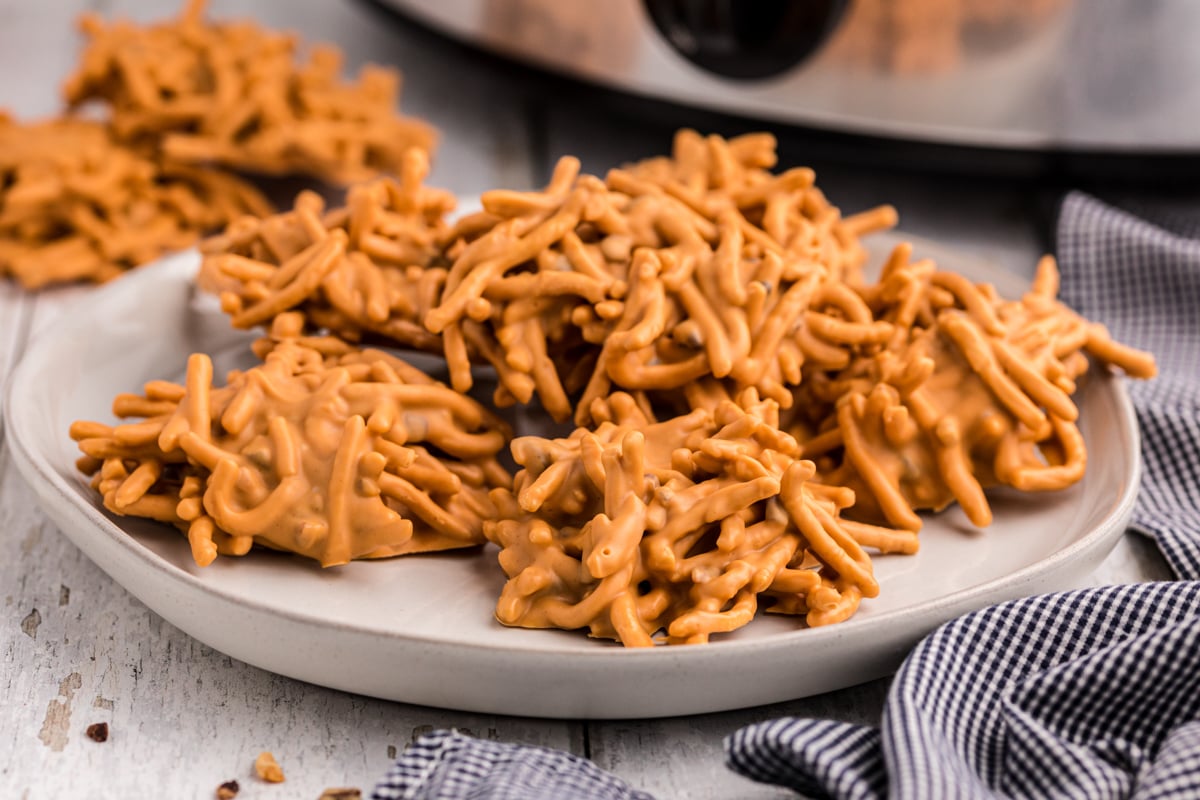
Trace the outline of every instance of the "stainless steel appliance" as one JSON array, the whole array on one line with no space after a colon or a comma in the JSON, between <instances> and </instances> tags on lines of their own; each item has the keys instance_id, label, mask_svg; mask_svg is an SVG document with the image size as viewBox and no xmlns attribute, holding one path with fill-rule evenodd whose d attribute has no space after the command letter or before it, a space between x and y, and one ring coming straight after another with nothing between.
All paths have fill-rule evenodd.
<instances>
[{"instance_id":1,"label":"stainless steel appliance","mask_svg":"<svg viewBox=\"0 0 1200 800\"><path fill-rule=\"evenodd\" d=\"M639 95L765 120L892 138L1022 150L1065 150L1138 154L1200 154L1200 0L374 0L459 40L545 69Z\"/></svg>"}]
</instances>

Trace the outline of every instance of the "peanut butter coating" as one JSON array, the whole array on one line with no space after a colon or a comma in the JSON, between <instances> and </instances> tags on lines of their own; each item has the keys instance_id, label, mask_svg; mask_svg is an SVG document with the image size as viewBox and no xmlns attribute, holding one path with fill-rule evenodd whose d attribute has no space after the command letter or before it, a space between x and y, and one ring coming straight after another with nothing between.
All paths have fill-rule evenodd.
<instances>
[{"instance_id":1,"label":"peanut butter coating","mask_svg":"<svg viewBox=\"0 0 1200 800\"><path fill-rule=\"evenodd\" d=\"M150 517L175 524L187 533L195 561L206 566L218 555L244 555L253 544L296 553L330 566L354 560L481 544L483 521L496 515L487 491L507 484L509 477L494 457L508 439L504 426L477 404L385 353L281 338L263 343L264 364L229 376L227 386L213 387L211 362L204 353L190 356L185 386L148 385L146 397L124 402L118 412L147 419L110 428L96 423L75 423L71 432L85 454L84 464L109 511L119 514ZM290 320L284 316L276 324L277 334Z\"/></svg>"},{"instance_id":2,"label":"peanut butter coating","mask_svg":"<svg viewBox=\"0 0 1200 800\"><path fill-rule=\"evenodd\" d=\"M627 646L650 646L661 631L665 643L703 643L714 634L735 630L751 621L763 596L780 612L805 615L809 625L831 624L850 616L862 598L876 596L879 590L864 546L915 553L916 533L844 522L839 518L846 497L811 482L816 466L798 458L799 444L778 428L777 405L747 388L737 402L723 401L712 411L701 409L660 422L645 414L631 396L620 392L595 403L592 414L599 422L594 430L578 429L566 440L523 437L513 441L513 455L522 466L511 490L492 491L500 519L485 524L486 536L501 547L500 563L509 578L496 607L501 623L529 627L587 628L593 636L617 639Z\"/></svg>"},{"instance_id":3,"label":"peanut butter coating","mask_svg":"<svg viewBox=\"0 0 1200 800\"><path fill-rule=\"evenodd\" d=\"M236 326L253 327L292 307L305 313L313 330L327 329L347 338L385 342L444 354L456 390L472 388L471 364L489 363L498 375L497 406L538 401L553 419L587 424L592 402L613 392L679 388L706 376L731 380L735 392L750 387L786 406L806 364L840 366L849 362L855 349L890 336L890 324L875 320L856 294L835 288L858 278L865 255L857 237L895 223L895 212L887 206L845 220L813 184L813 172L803 167L774 175L774 138L760 134L730 139L682 131L676 137L673 155L610 171L604 179L581 173L577 158L561 158L547 187L537 192L492 191L482 194L482 210L446 227L438 216L444 194L419 186L424 170L420 155L409 155L403 184L388 182L353 189L344 208L325 213L310 196L299 199L294 211L266 221L239 223L206 246L205 283L219 293ZM340 230L347 236L341 247L308 250Z\"/></svg>"},{"instance_id":4,"label":"peanut butter coating","mask_svg":"<svg viewBox=\"0 0 1200 800\"><path fill-rule=\"evenodd\" d=\"M865 352L838 374L818 375L797 390L797 413L788 427L806 443L803 453L817 460L819 481L852 489L859 499L852 514L916 531L921 525L916 509L940 510L957 501L973 524L985 526L993 519L983 490L1002 485L1025 491L1055 491L1077 483L1085 473L1087 455L1072 395L1089 364L1084 352L1137 378L1151 378L1156 371L1153 356L1114 343L1103 329L1086 321L1057 300L1058 274L1052 257L1042 259L1031 291L1018 300L1004 300L990 286L973 284L956 274L938 271L929 261L910 262L906 245L893 254L879 282L859 289L878 319L891 323L895 332L885 348Z\"/></svg>"},{"instance_id":5,"label":"peanut butter coating","mask_svg":"<svg viewBox=\"0 0 1200 800\"><path fill-rule=\"evenodd\" d=\"M75 119L21 123L0 116L0 276L10 275L29 290L59 283L108 281L128 270L194 244L204 234L217 230L246 214L271 214L271 206L252 185L233 175L198 167L167 163L124 146L100 123Z\"/></svg>"},{"instance_id":6,"label":"peanut butter coating","mask_svg":"<svg viewBox=\"0 0 1200 800\"><path fill-rule=\"evenodd\" d=\"M79 26L87 40L78 68L65 82L63 93L71 108L96 100L109 105L112 132L123 142L178 164L213 164L245 172L276 175L299 174L342 184L400 171L403 153L413 147L431 151L436 139L433 129L422 121L400 116L396 110L401 79L394 70L368 64L353 84L341 81L342 53L327 44L311 47L303 64L297 58L300 43L294 34L267 30L249 21L210 22L204 18L204 0L190 0L177 19L144 26L121 19L107 23L94 13L82 16Z\"/></svg>"}]
</instances>

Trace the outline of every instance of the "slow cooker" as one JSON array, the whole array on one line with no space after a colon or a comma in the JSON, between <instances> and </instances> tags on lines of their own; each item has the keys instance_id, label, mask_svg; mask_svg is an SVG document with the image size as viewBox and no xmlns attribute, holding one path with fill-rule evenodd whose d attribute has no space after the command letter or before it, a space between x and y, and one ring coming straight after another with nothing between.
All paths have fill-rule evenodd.
<instances>
[{"instance_id":1,"label":"slow cooker","mask_svg":"<svg viewBox=\"0 0 1200 800\"><path fill-rule=\"evenodd\" d=\"M1200 154L1200 3L1195 0L375 0L425 25L468 44L548 70L632 94L759 120L897 139L990 148L1155 155Z\"/></svg>"}]
</instances>

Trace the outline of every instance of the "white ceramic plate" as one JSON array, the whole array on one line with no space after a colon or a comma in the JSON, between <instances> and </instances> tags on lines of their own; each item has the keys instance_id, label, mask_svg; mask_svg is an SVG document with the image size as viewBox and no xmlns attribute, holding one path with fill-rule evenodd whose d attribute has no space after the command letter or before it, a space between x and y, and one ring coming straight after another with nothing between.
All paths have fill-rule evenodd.
<instances>
[{"instance_id":1,"label":"white ceramic plate","mask_svg":"<svg viewBox=\"0 0 1200 800\"><path fill-rule=\"evenodd\" d=\"M185 539L170 527L108 515L72 466L78 452L66 432L75 419L108 420L111 398L150 379L181 376L188 353L204 349L226 367L245 360L250 335L231 331L210 297L198 296L189 283L199 261L194 253L173 257L95 291L35 340L14 375L5 409L12 455L48 514L68 537L115 580L177 627L221 651L270 671L330 687L400 701L482 712L566 718L630 718L691 714L757 705L818 693L875 678L893 670L914 643L937 624L991 603L1079 584L1109 553L1132 511L1140 464L1136 420L1120 380L1095 373L1080 394L1081 426L1091 454L1086 478L1071 490L1049 495L992 494L996 522L987 530L974 530L956 510L927 518L920 555L876 557L881 593L846 624L803 630L793 618L762 615L746 628L706 646L628 650L572 632L505 629L491 613L504 579L490 547L481 552L420 556L323 570L297 557L257 551L245 558L222 558L204 570L193 565ZM1024 280L929 245L917 248L975 279L992 281L1007 297L1021 294ZM877 236L876 247L886 247L894 238Z\"/></svg>"}]
</instances>

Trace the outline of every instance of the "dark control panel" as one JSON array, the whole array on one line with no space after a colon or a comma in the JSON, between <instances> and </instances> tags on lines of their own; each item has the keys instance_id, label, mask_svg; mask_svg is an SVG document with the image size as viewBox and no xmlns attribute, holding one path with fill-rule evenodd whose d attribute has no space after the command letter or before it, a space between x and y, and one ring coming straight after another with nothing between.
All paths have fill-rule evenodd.
<instances>
[{"instance_id":1,"label":"dark control panel","mask_svg":"<svg viewBox=\"0 0 1200 800\"><path fill-rule=\"evenodd\" d=\"M649 16L666 41L692 63L721 76L740 79L763 79L785 72L801 62L818 49L841 20L849 0L642 0Z\"/></svg>"}]
</instances>

